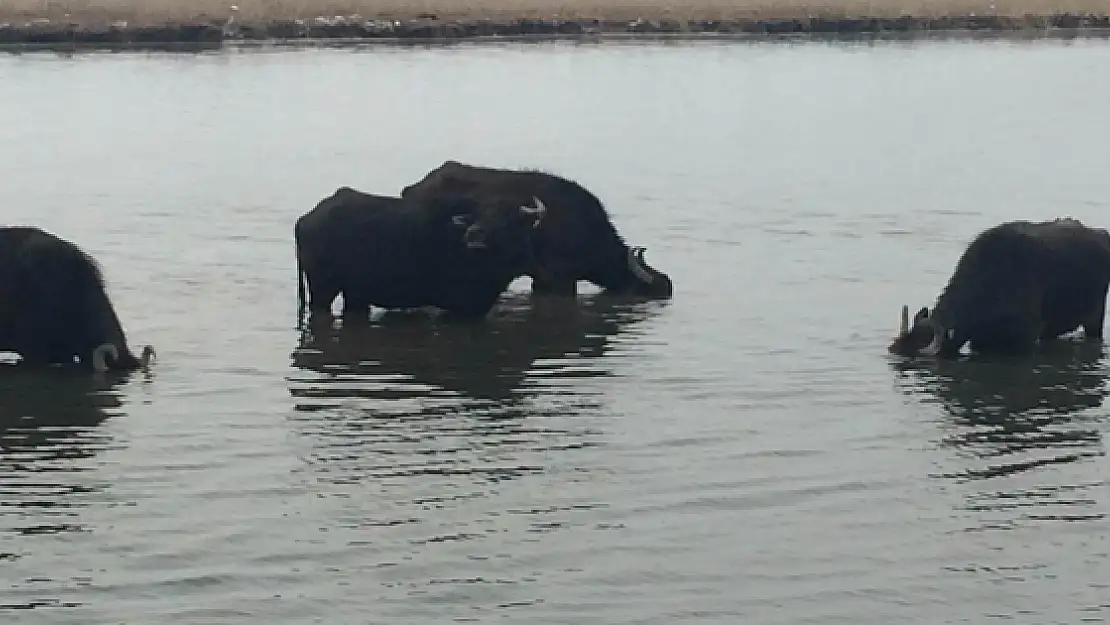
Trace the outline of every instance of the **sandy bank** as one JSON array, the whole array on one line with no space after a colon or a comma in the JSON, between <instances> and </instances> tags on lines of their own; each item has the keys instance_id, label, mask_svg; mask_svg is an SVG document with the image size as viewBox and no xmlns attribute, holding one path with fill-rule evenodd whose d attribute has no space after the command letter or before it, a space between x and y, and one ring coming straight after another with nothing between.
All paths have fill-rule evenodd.
<instances>
[{"instance_id":1,"label":"sandy bank","mask_svg":"<svg viewBox=\"0 0 1110 625\"><path fill-rule=\"evenodd\" d=\"M704 0L682 6L643 0L637 3L543 2L536 0L477 0L467 3L451 0L322 1L244 0L236 4L207 0L185 3L161 2L157 0L9 0L0 7L0 44L79 45L122 45L174 43L219 45L230 40L376 39L446 40L496 36L621 34L789 34L844 35L884 33L920 34L945 31L1025 32L1085 29L1110 34L1110 3L1105 0L1065 0L1053 3L1030 0L928 0L874 3L864 0L801 2L794 0L757 4L740 1Z\"/></svg>"}]
</instances>

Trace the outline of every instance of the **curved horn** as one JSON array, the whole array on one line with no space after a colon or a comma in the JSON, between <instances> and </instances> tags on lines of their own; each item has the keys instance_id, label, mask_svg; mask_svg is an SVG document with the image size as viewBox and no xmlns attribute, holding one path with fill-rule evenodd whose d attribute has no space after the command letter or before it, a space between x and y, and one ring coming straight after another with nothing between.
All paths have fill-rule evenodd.
<instances>
[{"instance_id":1,"label":"curved horn","mask_svg":"<svg viewBox=\"0 0 1110 625\"><path fill-rule=\"evenodd\" d=\"M649 284L654 281L654 277L646 271L641 265L642 260L638 258L637 253L642 257L643 248L628 248L628 260L629 268L635 277L641 281Z\"/></svg>"},{"instance_id":2,"label":"curved horn","mask_svg":"<svg viewBox=\"0 0 1110 625\"><path fill-rule=\"evenodd\" d=\"M108 368L106 361L106 357L110 357L114 360L118 360L119 356L119 350L113 343L103 343L95 348L92 353L92 363L94 371L101 372L106 372Z\"/></svg>"},{"instance_id":3,"label":"curved horn","mask_svg":"<svg viewBox=\"0 0 1110 625\"><path fill-rule=\"evenodd\" d=\"M903 305L901 312L899 335L906 335L909 331L909 326L908 305Z\"/></svg>"},{"instance_id":4,"label":"curved horn","mask_svg":"<svg viewBox=\"0 0 1110 625\"><path fill-rule=\"evenodd\" d=\"M547 211L547 208L543 202L537 196L533 196L535 207L522 205L520 209L523 214L529 216L533 216L536 218L533 224L533 227L538 227Z\"/></svg>"},{"instance_id":5,"label":"curved horn","mask_svg":"<svg viewBox=\"0 0 1110 625\"><path fill-rule=\"evenodd\" d=\"M538 197L534 196L533 199L536 206L531 206L521 205L520 210L524 213L530 215L536 215L543 216L546 212L547 209L545 205Z\"/></svg>"}]
</instances>

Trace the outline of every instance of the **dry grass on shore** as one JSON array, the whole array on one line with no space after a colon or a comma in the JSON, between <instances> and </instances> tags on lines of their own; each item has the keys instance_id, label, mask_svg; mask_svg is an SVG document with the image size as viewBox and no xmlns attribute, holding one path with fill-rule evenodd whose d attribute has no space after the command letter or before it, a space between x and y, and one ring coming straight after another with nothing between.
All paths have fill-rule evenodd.
<instances>
[{"instance_id":1,"label":"dry grass on shore","mask_svg":"<svg viewBox=\"0 0 1110 625\"><path fill-rule=\"evenodd\" d=\"M0 6L0 22L13 22L41 18L91 25L123 20L133 25L152 25L197 20L224 20L230 13L230 4L239 6L238 19L249 24L291 19L357 14L369 19L379 18L408 19L427 12L446 20L541 18L633 20L637 18L686 20L701 19L784 19L807 16L836 18L845 17L894 17L908 15L922 18L947 16L986 15L1012 16L1075 13L1103 15L1110 13L1110 0L900 0L698 0L682 4L652 0L472 0L240 0L3 0Z\"/></svg>"}]
</instances>

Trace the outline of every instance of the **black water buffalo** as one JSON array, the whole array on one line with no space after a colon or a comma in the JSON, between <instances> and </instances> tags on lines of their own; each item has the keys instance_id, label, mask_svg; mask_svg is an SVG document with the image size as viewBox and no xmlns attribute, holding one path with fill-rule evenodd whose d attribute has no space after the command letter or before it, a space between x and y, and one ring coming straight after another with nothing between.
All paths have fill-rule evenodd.
<instances>
[{"instance_id":1,"label":"black water buffalo","mask_svg":"<svg viewBox=\"0 0 1110 625\"><path fill-rule=\"evenodd\" d=\"M548 214L535 236L536 261L526 272L532 279L532 292L559 295L575 295L578 279L591 282L609 292L646 297L671 298L673 291L671 280L667 275L647 265L643 258L644 248L629 248L616 230L600 200L577 183L555 175L539 171L497 169L468 165L455 161L446 161L419 181L402 189L403 198L426 198L449 195L462 195L480 199L487 197L507 196L522 202L537 197L548 209Z\"/></svg>"},{"instance_id":2,"label":"black water buffalo","mask_svg":"<svg viewBox=\"0 0 1110 625\"><path fill-rule=\"evenodd\" d=\"M1041 222L1012 221L989 228L976 237L961 256L953 274L932 311L921 307L910 326L907 306L902 307L900 332L888 348L891 353L909 356L921 355L953 358L966 343L978 353L1021 353L1030 351L1038 341L1050 340L1083 326L1087 340L1102 340L1107 291L1110 286L1110 234L1105 229L1091 228L1072 218Z\"/></svg>"},{"instance_id":3,"label":"black water buffalo","mask_svg":"<svg viewBox=\"0 0 1110 625\"><path fill-rule=\"evenodd\" d=\"M532 260L531 232L543 220L544 208L538 201L534 206L513 204L512 210L502 210L504 200L492 198L480 203L467 198L448 198L418 201L372 195L343 186L295 222L299 301L302 317L307 289L308 305L311 313L330 312L333 300L342 292L345 314L365 314L371 306L389 309L437 307L456 317L483 317L493 306L501 294Z\"/></svg>"},{"instance_id":4,"label":"black water buffalo","mask_svg":"<svg viewBox=\"0 0 1110 625\"><path fill-rule=\"evenodd\" d=\"M81 365L101 372L111 370L128 371L146 367L154 352L149 345L144 347L140 358L136 358L128 348L123 329L107 294L100 268L93 258L71 243L35 226L0 227L0 351L18 352L25 365L72 364L77 360Z\"/></svg>"}]
</instances>

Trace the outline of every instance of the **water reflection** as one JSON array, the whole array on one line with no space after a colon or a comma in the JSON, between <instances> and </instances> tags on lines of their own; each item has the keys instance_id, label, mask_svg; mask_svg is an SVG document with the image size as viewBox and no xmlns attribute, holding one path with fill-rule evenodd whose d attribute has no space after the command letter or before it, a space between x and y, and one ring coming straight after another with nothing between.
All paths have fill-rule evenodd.
<instances>
[{"instance_id":1,"label":"water reflection","mask_svg":"<svg viewBox=\"0 0 1110 625\"><path fill-rule=\"evenodd\" d=\"M1110 372L1102 361L1105 350L1102 344L1073 341L1058 341L1047 345L1036 357L1001 361L976 358L931 362L922 360L894 362L904 386L913 392L925 393L939 399L960 430L945 438L945 442L981 456L1000 455L1038 446L1082 444L1098 441L1097 430L1090 428L1073 429L1066 433L1048 433L1051 427L1077 424L1074 413L1100 406L1108 393L1107 382Z\"/></svg>"},{"instance_id":2,"label":"water reflection","mask_svg":"<svg viewBox=\"0 0 1110 625\"><path fill-rule=\"evenodd\" d=\"M580 298L577 302L519 296L507 299L491 318L476 324L443 323L419 313L385 314L379 322L335 324L329 319L314 322L304 330L292 360L295 367L324 375L308 388L295 388L292 394L299 399L297 409L310 410L320 405L317 400L328 398L372 397L382 399L425 398L452 394L509 405L536 391L537 383L525 384L529 374L562 381L610 375L597 361L611 350L613 338L647 317L659 306L654 302L630 302L599 296Z\"/></svg>"},{"instance_id":3,"label":"water reflection","mask_svg":"<svg viewBox=\"0 0 1110 625\"><path fill-rule=\"evenodd\" d=\"M109 444L110 438L99 429L99 425L122 408L122 399L117 387L126 379L127 375L91 375L85 372L66 370L33 370L20 366L0 366L0 524L0 530L14 530L24 533L45 533L81 529L71 521L71 508L76 505L81 494L98 490L102 487L82 474L90 469L80 461L94 457Z\"/></svg>"},{"instance_id":4,"label":"water reflection","mask_svg":"<svg viewBox=\"0 0 1110 625\"><path fill-rule=\"evenodd\" d=\"M477 486L543 472L552 452L596 447L600 428L595 419L602 398L582 387L584 380L612 375L601 359L615 349L613 339L661 307L658 302L628 302L605 297L587 297L571 302L521 297L508 298L490 318L477 324L442 323L422 314L386 316L374 323L315 323L307 329L293 358L293 365L316 376L292 379L291 392L296 404L295 430L311 443L306 459L320 482L343 485L371 480L377 484L404 483L403 498L406 503L423 505L461 487L464 499L486 492L488 485L471 492L465 485ZM528 383L532 373L542 380ZM391 510L403 510L400 500Z\"/></svg>"},{"instance_id":5,"label":"water reflection","mask_svg":"<svg viewBox=\"0 0 1110 625\"><path fill-rule=\"evenodd\" d=\"M1103 358L1107 353L1103 345L1066 340L1050 343L1035 356L1020 359L998 360L967 358L954 361L895 361L903 391L937 399L951 419L942 424L941 446L958 452L936 476L964 483L984 483L968 496L967 510L975 512L1055 507L1054 512L1022 513L1004 522L993 518L991 525L1008 527L1020 520L1043 519L1083 520L1102 517L1087 510L1096 503L1092 495L1102 484L1085 484L1072 477L1066 467L1085 458L1104 455L1098 415L1089 411L1100 407L1108 393L1107 380L1110 374ZM998 482L999 490L989 490L986 484Z\"/></svg>"}]
</instances>

